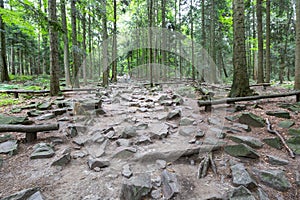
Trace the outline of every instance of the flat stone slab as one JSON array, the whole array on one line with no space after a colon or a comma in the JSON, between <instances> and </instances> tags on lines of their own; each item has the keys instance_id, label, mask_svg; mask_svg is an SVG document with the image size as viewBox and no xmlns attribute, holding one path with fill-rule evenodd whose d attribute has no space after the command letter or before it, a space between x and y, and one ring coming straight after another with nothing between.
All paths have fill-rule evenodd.
<instances>
[{"instance_id":1,"label":"flat stone slab","mask_svg":"<svg viewBox=\"0 0 300 200\"><path fill-rule=\"evenodd\" d=\"M0 200L44 200L46 199L42 194L40 191L40 188L36 187L34 188L25 189L23 190L6 197L5 197Z\"/></svg>"},{"instance_id":2,"label":"flat stone slab","mask_svg":"<svg viewBox=\"0 0 300 200\"><path fill-rule=\"evenodd\" d=\"M232 177L233 183L235 186L239 186L242 185L249 189L253 189L253 188L257 187L257 183L255 181L250 175L246 169L244 165L245 164L239 163L238 164L231 166Z\"/></svg>"},{"instance_id":3,"label":"flat stone slab","mask_svg":"<svg viewBox=\"0 0 300 200\"><path fill-rule=\"evenodd\" d=\"M177 180L176 174L174 173L172 173L164 169L161 175L162 185L162 190L164 198L165 199L170 199L176 194L180 192L180 186Z\"/></svg>"},{"instance_id":4,"label":"flat stone slab","mask_svg":"<svg viewBox=\"0 0 300 200\"><path fill-rule=\"evenodd\" d=\"M283 148L283 144L282 143L278 137L274 137L270 138L267 138L263 139L263 142L272 147L279 150Z\"/></svg>"},{"instance_id":5,"label":"flat stone slab","mask_svg":"<svg viewBox=\"0 0 300 200\"><path fill-rule=\"evenodd\" d=\"M256 200L256 199L248 189L243 186L239 186L239 187L233 189L230 194L229 197L230 200Z\"/></svg>"},{"instance_id":6,"label":"flat stone slab","mask_svg":"<svg viewBox=\"0 0 300 200\"><path fill-rule=\"evenodd\" d=\"M229 145L224 147L225 152L234 157L236 157L241 158L239 157L247 158L258 159L260 157L258 153L253 149L247 145L245 144L239 144L237 145Z\"/></svg>"},{"instance_id":7,"label":"flat stone slab","mask_svg":"<svg viewBox=\"0 0 300 200\"><path fill-rule=\"evenodd\" d=\"M262 118L261 117L249 112L246 112L239 115L238 120L240 123L250 125L248 126L259 127L264 127L265 125L264 119Z\"/></svg>"},{"instance_id":8,"label":"flat stone slab","mask_svg":"<svg viewBox=\"0 0 300 200\"><path fill-rule=\"evenodd\" d=\"M8 141L0 143L0 154L9 154L13 155L17 152L18 146L17 140L8 140Z\"/></svg>"},{"instance_id":9,"label":"flat stone slab","mask_svg":"<svg viewBox=\"0 0 300 200\"><path fill-rule=\"evenodd\" d=\"M179 109L174 109L176 110L172 110L172 111L168 113L167 118L167 120L171 120L180 118L181 116L181 110Z\"/></svg>"},{"instance_id":10,"label":"flat stone slab","mask_svg":"<svg viewBox=\"0 0 300 200\"><path fill-rule=\"evenodd\" d=\"M0 114L0 124L23 124L28 120L27 116L21 117L15 116L11 116Z\"/></svg>"},{"instance_id":11,"label":"flat stone slab","mask_svg":"<svg viewBox=\"0 0 300 200\"><path fill-rule=\"evenodd\" d=\"M285 172L281 170L260 170L254 169L254 171L258 176L262 183L276 190L284 192L285 191L289 190L292 186L285 174Z\"/></svg>"},{"instance_id":12,"label":"flat stone slab","mask_svg":"<svg viewBox=\"0 0 300 200\"><path fill-rule=\"evenodd\" d=\"M100 168L104 168L110 166L110 162L108 160L98 159L89 159L88 161L88 165L90 169L95 169L96 167Z\"/></svg>"},{"instance_id":13,"label":"flat stone slab","mask_svg":"<svg viewBox=\"0 0 300 200\"><path fill-rule=\"evenodd\" d=\"M181 118L180 123L179 122L180 126L187 126L192 125L195 121L195 119L186 117L182 117L184 118Z\"/></svg>"},{"instance_id":14,"label":"flat stone slab","mask_svg":"<svg viewBox=\"0 0 300 200\"><path fill-rule=\"evenodd\" d=\"M251 147L254 148L262 148L263 144L259 139L249 136L245 136L231 135L226 136L233 141L238 143L242 143L246 144Z\"/></svg>"},{"instance_id":15,"label":"flat stone slab","mask_svg":"<svg viewBox=\"0 0 300 200\"><path fill-rule=\"evenodd\" d=\"M284 120L286 121L282 121L278 123L278 126L282 128L288 128L292 127L295 123L294 121L288 120Z\"/></svg>"},{"instance_id":16,"label":"flat stone slab","mask_svg":"<svg viewBox=\"0 0 300 200\"><path fill-rule=\"evenodd\" d=\"M55 153L52 147L51 146L51 145L44 143L41 143L37 144L33 147L34 149L33 153L30 156L31 159L38 159L45 158L49 158L53 157Z\"/></svg>"},{"instance_id":17,"label":"flat stone slab","mask_svg":"<svg viewBox=\"0 0 300 200\"><path fill-rule=\"evenodd\" d=\"M295 154L300 155L300 136L296 136L298 137L293 137L287 140L286 142L288 146L292 149Z\"/></svg>"},{"instance_id":18,"label":"flat stone slab","mask_svg":"<svg viewBox=\"0 0 300 200\"><path fill-rule=\"evenodd\" d=\"M196 134L197 130L197 128L192 126L189 126L185 127L181 127L179 130L179 134L183 136L191 136Z\"/></svg>"},{"instance_id":19,"label":"flat stone slab","mask_svg":"<svg viewBox=\"0 0 300 200\"><path fill-rule=\"evenodd\" d=\"M267 155L268 161L270 164L275 165L283 166L284 165L288 165L289 163L289 161L275 156L269 155Z\"/></svg>"},{"instance_id":20,"label":"flat stone slab","mask_svg":"<svg viewBox=\"0 0 300 200\"><path fill-rule=\"evenodd\" d=\"M282 118L290 119L291 117L290 118L290 113L286 111L282 110L278 111L267 111L266 114L268 115L277 117Z\"/></svg>"}]
</instances>

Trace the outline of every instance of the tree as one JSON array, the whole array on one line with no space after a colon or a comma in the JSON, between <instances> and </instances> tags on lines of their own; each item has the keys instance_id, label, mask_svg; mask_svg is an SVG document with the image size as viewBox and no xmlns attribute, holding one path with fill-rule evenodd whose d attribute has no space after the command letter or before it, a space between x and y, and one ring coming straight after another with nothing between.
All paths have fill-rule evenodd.
<instances>
[{"instance_id":1,"label":"tree","mask_svg":"<svg viewBox=\"0 0 300 200\"><path fill-rule=\"evenodd\" d=\"M79 60L80 58L79 53L79 49L77 39L76 20L77 16L76 13L76 1L78 0L71 0L71 18L72 36L72 54L73 58L72 77L72 86L75 88L79 88Z\"/></svg>"},{"instance_id":2,"label":"tree","mask_svg":"<svg viewBox=\"0 0 300 200\"><path fill-rule=\"evenodd\" d=\"M6 49L5 28L5 24L2 18L2 15L0 15L0 31L1 49L1 60L0 82L9 81L8 68L7 62ZM3 8L4 8L4 1L2 0L0 0L0 7Z\"/></svg>"},{"instance_id":3,"label":"tree","mask_svg":"<svg viewBox=\"0 0 300 200\"><path fill-rule=\"evenodd\" d=\"M270 47L270 37L271 33L270 26L270 13L271 15L270 8L270 0L266 0L266 56L265 54L266 60L266 82L269 83L270 81L271 67L270 52L271 54Z\"/></svg>"},{"instance_id":4,"label":"tree","mask_svg":"<svg viewBox=\"0 0 300 200\"><path fill-rule=\"evenodd\" d=\"M108 37L107 30L107 24L106 7L107 1L105 0L101 0L102 10L103 13L102 18L102 54L102 58L103 76L103 85L104 87L108 86L109 69L108 62L108 46L107 41Z\"/></svg>"},{"instance_id":5,"label":"tree","mask_svg":"<svg viewBox=\"0 0 300 200\"><path fill-rule=\"evenodd\" d=\"M258 62L257 81L258 83L262 83L264 82L264 78L263 61L263 38L262 21L262 0L257 0L257 6L256 4L257 13L256 11L257 21L257 29L258 47Z\"/></svg>"},{"instance_id":6,"label":"tree","mask_svg":"<svg viewBox=\"0 0 300 200\"><path fill-rule=\"evenodd\" d=\"M113 59L112 66L112 80L113 82L117 82L117 4L116 0L113 0L113 11L114 9L113 18L114 18L113 25L113 54L112 56L114 60Z\"/></svg>"},{"instance_id":7,"label":"tree","mask_svg":"<svg viewBox=\"0 0 300 200\"><path fill-rule=\"evenodd\" d=\"M296 90L300 90L300 1L298 0L296 2L296 41L295 58L295 82L294 87Z\"/></svg>"},{"instance_id":8,"label":"tree","mask_svg":"<svg viewBox=\"0 0 300 200\"><path fill-rule=\"evenodd\" d=\"M244 0L233 0L233 23L234 33L233 56L233 65L234 67L233 82L229 96L232 97L238 97L247 96L251 94L251 91L249 85L249 79L247 71L246 58L245 42L244 15Z\"/></svg>"},{"instance_id":9,"label":"tree","mask_svg":"<svg viewBox=\"0 0 300 200\"><path fill-rule=\"evenodd\" d=\"M49 24L49 29L50 49L50 95L54 96L58 95L60 91L59 84L59 75L60 69L59 69L58 48L58 34L57 30L58 30L57 26L58 26L57 22L56 7L56 0L48 0L48 4Z\"/></svg>"}]
</instances>

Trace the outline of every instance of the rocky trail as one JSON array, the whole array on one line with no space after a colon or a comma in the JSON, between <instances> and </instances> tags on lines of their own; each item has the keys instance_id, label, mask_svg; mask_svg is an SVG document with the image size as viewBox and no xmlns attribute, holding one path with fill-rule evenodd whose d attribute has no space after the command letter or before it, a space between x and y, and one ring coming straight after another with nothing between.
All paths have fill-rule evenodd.
<instances>
[{"instance_id":1,"label":"rocky trail","mask_svg":"<svg viewBox=\"0 0 300 200\"><path fill-rule=\"evenodd\" d=\"M109 88L86 92L66 93L61 97L54 98L46 97L38 97L19 107L6 107L1 111L9 114L0 115L0 124L59 124L59 130L38 132L36 140L26 143L24 132L0 132L0 199L24 199L39 200L44 199L123 200L154 199L195 200L224 199L245 200L258 199L263 200L272 199L285 200L300 199L299 191L300 187L300 122L299 118L300 105L292 97L262 100L225 105L214 106L212 112L206 112L196 104L198 95L189 83L164 84L150 89L137 82L112 84ZM278 137L267 130L266 117L272 125L273 130L278 131L295 154L293 159ZM270 87L265 91L257 87L260 93L282 92L281 89ZM225 95L226 91L215 88L216 97Z\"/></svg>"}]
</instances>

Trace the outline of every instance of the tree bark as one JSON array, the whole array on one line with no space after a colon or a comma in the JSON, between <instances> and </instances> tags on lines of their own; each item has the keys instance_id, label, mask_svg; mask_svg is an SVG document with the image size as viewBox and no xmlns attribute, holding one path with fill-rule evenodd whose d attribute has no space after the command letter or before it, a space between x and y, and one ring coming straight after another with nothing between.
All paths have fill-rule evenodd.
<instances>
[{"instance_id":1,"label":"tree bark","mask_svg":"<svg viewBox=\"0 0 300 200\"><path fill-rule=\"evenodd\" d=\"M78 52L79 52L78 42L77 41L77 37L76 22L77 16L76 11L77 13L76 6L76 0L71 0L71 18L72 36L72 54L73 58L72 75L72 86L75 88L79 88L79 61L80 57Z\"/></svg>"},{"instance_id":2,"label":"tree bark","mask_svg":"<svg viewBox=\"0 0 300 200\"><path fill-rule=\"evenodd\" d=\"M270 26L270 0L266 0L266 82L268 83L270 82L271 68L270 52L270 37L271 33Z\"/></svg>"},{"instance_id":3,"label":"tree bark","mask_svg":"<svg viewBox=\"0 0 300 200\"><path fill-rule=\"evenodd\" d=\"M296 2L296 41L295 58L295 82L294 87L296 90L300 90L300 1L298 0Z\"/></svg>"},{"instance_id":4,"label":"tree bark","mask_svg":"<svg viewBox=\"0 0 300 200\"><path fill-rule=\"evenodd\" d=\"M195 66L195 61L194 63L195 58L193 57L195 57L194 52L194 24L193 19L194 21L193 12L193 0L190 1L191 16L190 20L191 24L190 23L191 28L190 32L192 33L190 33L191 37L191 42L192 42L191 46L192 50L191 54L192 58L191 62L192 66L192 80L195 80L196 79Z\"/></svg>"},{"instance_id":5,"label":"tree bark","mask_svg":"<svg viewBox=\"0 0 300 200\"><path fill-rule=\"evenodd\" d=\"M59 95L60 90L59 77L60 71L59 67L58 52L58 38L57 25L56 4L56 0L48 0L48 10L50 23L49 24L49 28L50 48L50 94L51 96L55 96Z\"/></svg>"},{"instance_id":6,"label":"tree bark","mask_svg":"<svg viewBox=\"0 0 300 200\"><path fill-rule=\"evenodd\" d=\"M258 47L258 76L257 83L263 83L264 81L264 76L263 59L263 38L262 21L262 0L257 0L257 6L256 4L257 11L256 16L257 14L257 29Z\"/></svg>"},{"instance_id":7,"label":"tree bark","mask_svg":"<svg viewBox=\"0 0 300 200\"><path fill-rule=\"evenodd\" d=\"M1 69L0 76L0 82L9 81L8 67L7 63L6 48L6 44L5 33L6 35L5 28L5 23L3 22L2 15L0 15L0 27L1 33L0 31L1 48L1 64L0 71ZM3 8L4 8L4 1L2 0L0 0L0 7Z\"/></svg>"},{"instance_id":8,"label":"tree bark","mask_svg":"<svg viewBox=\"0 0 300 200\"><path fill-rule=\"evenodd\" d=\"M148 32L148 46L149 44L148 53L148 64L150 71L150 86L153 87L153 63L152 65L153 59L153 52L151 47L152 39L152 29L151 31L153 20L153 0L148 0L148 21L149 25Z\"/></svg>"},{"instance_id":9,"label":"tree bark","mask_svg":"<svg viewBox=\"0 0 300 200\"><path fill-rule=\"evenodd\" d=\"M102 58L103 76L103 86L106 87L108 86L109 68L108 63L108 47L107 40L108 36L107 31L107 25L106 8L107 1L103 0L101 1L102 5L102 42Z\"/></svg>"},{"instance_id":10,"label":"tree bark","mask_svg":"<svg viewBox=\"0 0 300 200\"><path fill-rule=\"evenodd\" d=\"M82 31L83 43L82 41L83 56L82 67L83 77L84 85L87 85L87 66L86 59L87 55L86 50L86 14L84 10L83 13L84 11L82 18Z\"/></svg>"},{"instance_id":11,"label":"tree bark","mask_svg":"<svg viewBox=\"0 0 300 200\"><path fill-rule=\"evenodd\" d=\"M113 56L112 69L112 80L113 82L117 82L117 4L116 0L113 0L113 7L114 11L113 16L114 14L113 31L113 53L112 58Z\"/></svg>"},{"instance_id":12,"label":"tree bark","mask_svg":"<svg viewBox=\"0 0 300 200\"><path fill-rule=\"evenodd\" d=\"M233 78L233 82L229 96L232 97L238 97L247 96L251 94L251 91L249 85L249 79L247 71L246 60L245 42L244 15L244 0L233 0L233 19L234 33L233 56L234 73Z\"/></svg>"}]
</instances>

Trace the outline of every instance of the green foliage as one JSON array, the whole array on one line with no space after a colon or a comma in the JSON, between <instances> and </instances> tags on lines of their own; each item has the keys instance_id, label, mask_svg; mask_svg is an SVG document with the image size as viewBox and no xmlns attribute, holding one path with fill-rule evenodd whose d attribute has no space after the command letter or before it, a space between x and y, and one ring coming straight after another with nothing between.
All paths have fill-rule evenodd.
<instances>
[{"instance_id":1,"label":"green foliage","mask_svg":"<svg viewBox=\"0 0 300 200\"><path fill-rule=\"evenodd\" d=\"M30 75L14 75L10 74L10 76L9 74L10 80L14 81L19 82L29 81L34 79L34 77Z\"/></svg>"},{"instance_id":2,"label":"green foliage","mask_svg":"<svg viewBox=\"0 0 300 200\"><path fill-rule=\"evenodd\" d=\"M0 106L14 105L22 103L20 102L22 101L18 101L20 100L14 98L7 94L0 94Z\"/></svg>"}]
</instances>

